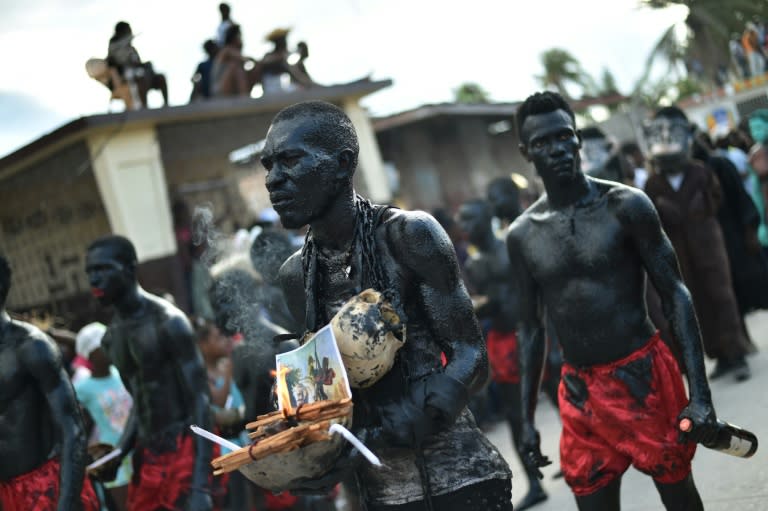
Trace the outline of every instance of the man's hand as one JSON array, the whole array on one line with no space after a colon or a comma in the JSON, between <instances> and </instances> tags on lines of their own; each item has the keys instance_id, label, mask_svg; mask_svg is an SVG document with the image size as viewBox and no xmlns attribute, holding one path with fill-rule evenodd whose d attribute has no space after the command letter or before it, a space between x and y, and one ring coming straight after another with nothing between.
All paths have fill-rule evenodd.
<instances>
[{"instance_id":1,"label":"man's hand","mask_svg":"<svg viewBox=\"0 0 768 511\"><path fill-rule=\"evenodd\" d=\"M399 401L382 406L379 410L383 433L394 445L413 447L422 445L427 437L452 424L464 408L468 400L468 390L461 382L443 373L438 372L420 380L411 383L409 394Z\"/></svg>"},{"instance_id":2,"label":"man's hand","mask_svg":"<svg viewBox=\"0 0 768 511\"><path fill-rule=\"evenodd\" d=\"M548 458L541 453L540 448L540 437L538 432L531 423L524 423L522 428L520 446L521 450L520 455L524 464L530 471L535 473L538 479L543 479L543 475L539 469L552 463Z\"/></svg>"},{"instance_id":3,"label":"man's hand","mask_svg":"<svg viewBox=\"0 0 768 511\"><path fill-rule=\"evenodd\" d=\"M302 479L293 483L288 489L292 494L299 495L327 495L334 490L335 486L354 472L359 465L364 460L357 448L351 447L344 452L331 469L325 474L317 478L309 479ZM364 441L365 433L357 432L357 437Z\"/></svg>"},{"instance_id":4,"label":"man's hand","mask_svg":"<svg viewBox=\"0 0 768 511\"><path fill-rule=\"evenodd\" d=\"M717 420L715 411L713 406L711 400L696 399L692 399L689 403L680 413L678 417L678 421L687 418L693 423L690 432L680 432L679 437L679 441L691 441L706 444L714 441L717 433Z\"/></svg>"},{"instance_id":5,"label":"man's hand","mask_svg":"<svg viewBox=\"0 0 768 511\"><path fill-rule=\"evenodd\" d=\"M212 500L208 491L196 488L192 490L187 502L186 511L211 511L213 507Z\"/></svg>"}]
</instances>

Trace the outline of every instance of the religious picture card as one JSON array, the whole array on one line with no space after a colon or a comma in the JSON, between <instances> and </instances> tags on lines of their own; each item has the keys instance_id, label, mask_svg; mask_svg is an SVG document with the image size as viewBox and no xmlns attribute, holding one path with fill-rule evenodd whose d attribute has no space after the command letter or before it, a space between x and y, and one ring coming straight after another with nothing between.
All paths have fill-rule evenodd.
<instances>
[{"instance_id":1,"label":"religious picture card","mask_svg":"<svg viewBox=\"0 0 768 511\"><path fill-rule=\"evenodd\" d=\"M331 326L327 324L300 347L292 351L276 355L276 369L278 404L280 410L286 408L286 399L291 400L288 404L289 410L295 410L299 405L325 400L338 400L352 397L348 379Z\"/></svg>"}]
</instances>

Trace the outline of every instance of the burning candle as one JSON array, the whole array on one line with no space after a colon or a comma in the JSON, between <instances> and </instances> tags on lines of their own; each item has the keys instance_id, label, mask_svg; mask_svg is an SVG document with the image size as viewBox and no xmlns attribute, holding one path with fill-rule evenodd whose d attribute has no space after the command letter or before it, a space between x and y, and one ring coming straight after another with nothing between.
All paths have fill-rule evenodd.
<instances>
[{"instance_id":1,"label":"burning candle","mask_svg":"<svg viewBox=\"0 0 768 511\"><path fill-rule=\"evenodd\" d=\"M278 397L278 400L280 407L283 411L284 416L287 417L294 415L295 411L291 405L291 398L286 379L286 375L292 370L290 368L283 366L276 371L272 371L272 375L276 377L276 389Z\"/></svg>"}]
</instances>

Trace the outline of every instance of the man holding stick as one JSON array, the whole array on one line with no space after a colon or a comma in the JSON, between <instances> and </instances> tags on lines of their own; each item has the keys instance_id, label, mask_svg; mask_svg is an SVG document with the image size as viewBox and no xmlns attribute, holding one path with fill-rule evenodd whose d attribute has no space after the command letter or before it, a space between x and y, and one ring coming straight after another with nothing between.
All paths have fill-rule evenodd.
<instances>
[{"instance_id":1,"label":"man holding stick","mask_svg":"<svg viewBox=\"0 0 768 511\"><path fill-rule=\"evenodd\" d=\"M690 472L695 445L681 440L708 441L715 432L716 418L704 369L701 338L691 297L682 280L674 252L650 200L640 191L617 183L594 179L583 174L578 153L582 143L570 106L556 93L546 92L532 95L518 108L517 117L521 153L536 167L547 192L509 227L507 245L521 300L520 342L524 422L522 434L524 461L531 467L542 467L550 462L541 454L534 416L546 345L540 311L544 305L560 342L564 357L559 397L563 428L560 459L565 478L575 495L579 511L618 511L621 476L631 464L653 478L666 509L696 511L704 509ZM691 394L688 400L676 360L659 337L648 317L644 298L646 272L660 295L666 315L681 346ZM694 424L692 432L681 439L677 422L688 417Z\"/></svg>"},{"instance_id":2,"label":"man holding stick","mask_svg":"<svg viewBox=\"0 0 768 511\"><path fill-rule=\"evenodd\" d=\"M110 463L116 464L133 449L134 453L134 476L128 491L128 511L169 510L208 511L212 508L210 463L213 448L208 440L197 436L193 438L188 426L195 424L209 430L211 422L206 372L196 344L193 330L185 315L170 303L143 290L136 280L137 257L132 242L120 236L107 236L96 240L87 248L86 269L93 294L101 304L114 306L115 313L102 342L102 346L118 370L134 402L132 411L117 447L122 453Z\"/></svg>"},{"instance_id":3,"label":"man holding stick","mask_svg":"<svg viewBox=\"0 0 768 511\"><path fill-rule=\"evenodd\" d=\"M487 358L471 301L460 278L457 260L448 236L434 219L423 212L406 212L374 205L354 192L352 181L358 158L358 139L351 121L341 109L325 102L305 102L285 108L273 119L261 160L267 172L266 184L272 204L286 228L310 227L303 249L289 258L280 270L280 281L294 317L305 319L305 328L311 332L328 323L346 301L369 287L381 292L406 325L406 340L395 360L393 368L369 388L353 390L355 433L365 435L388 469L363 465L358 470L357 484L369 511L483 509L511 510L510 470L501 456L480 432L466 406L470 393L481 387L487 377ZM344 462L321 481L307 481L305 487L322 490L345 477ZM441 352L446 354L446 366L441 365Z\"/></svg>"},{"instance_id":4,"label":"man holding stick","mask_svg":"<svg viewBox=\"0 0 768 511\"><path fill-rule=\"evenodd\" d=\"M85 478L86 450L86 434L72 386L62 365L61 356L54 342L37 328L24 322L12 320L5 310L5 302L10 288L11 270L7 261L0 253L0 508L4 511L68 511L72 510L95 511L99 509L99 503L89 480Z\"/></svg>"}]
</instances>

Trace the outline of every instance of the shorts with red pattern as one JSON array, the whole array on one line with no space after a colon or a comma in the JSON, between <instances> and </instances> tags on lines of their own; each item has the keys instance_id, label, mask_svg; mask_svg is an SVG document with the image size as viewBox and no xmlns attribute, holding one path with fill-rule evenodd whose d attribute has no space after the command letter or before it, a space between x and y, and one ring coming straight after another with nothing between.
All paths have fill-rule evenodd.
<instances>
[{"instance_id":1,"label":"shorts with red pattern","mask_svg":"<svg viewBox=\"0 0 768 511\"><path fill-rule=\"evenodd\" d=\"M128 489L127 510L132 511L152 511L162 509L179 511L183 509L192 486L192 479L195 460L195 451L192 435L184 432L177 436L175 450L156 453L145 447L139 447L134 452L134 475ZM218 446L214 446L213 458L217 456L219 451Z\"/></svg>"},{"instance_id":2,"label":"shorts with red pattern","mask_svg":"<svg viewBox=\"0 0 768 511\"><path fill-rule=\"evenodd\" d=\"M58 506L60 479L60 462L54 458L46 462L36 469L5 482L0 482L0 508L4 511L55 511ZM99 511L100 504L89 479L85 477L81 493L81 499L84 511Z\"/></svg>"},{"instance_id":3,"label":"shorts with red pattern","mask_svg":"<svg viewBox=\"0 0 768 511\"><path fill-rule=\"evenodd\" d=\"M689 475L696 443L678 443L678 415L688 402L679 367L673 355L657 333L640 349L618 361L603 365L579 369L564 363L558 394L563 427L560 445L561 466L566 480L575 495L582 496L590 494L604 487L622 475L632 465L663 485L679 482Z\"/></svg>"},{"instance_id":4,"label":"shorts with red pattern","mask_svg":"<svg viewBox=\"0 0 768 511\"><path fill-rule=\"evenodd\" d=\"M502 383L520 383L520 376L518 360L518 342L515 331L506 332L490 329L486 335L486 341L489 363L491 370L491 377L495 382Z\"/></svg>"}]
</instances>

